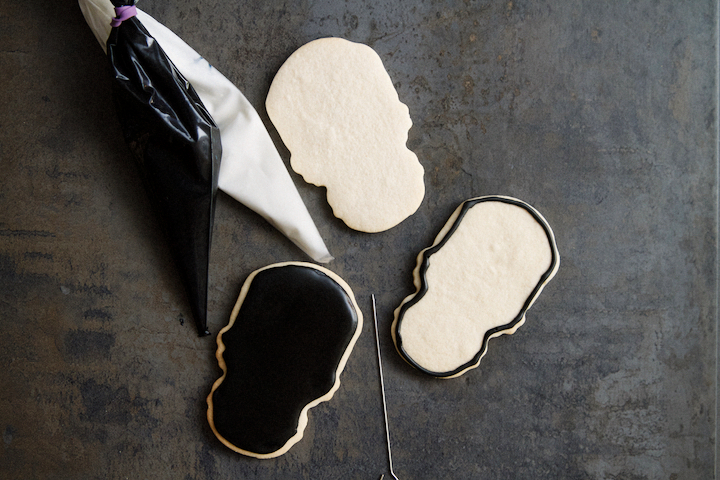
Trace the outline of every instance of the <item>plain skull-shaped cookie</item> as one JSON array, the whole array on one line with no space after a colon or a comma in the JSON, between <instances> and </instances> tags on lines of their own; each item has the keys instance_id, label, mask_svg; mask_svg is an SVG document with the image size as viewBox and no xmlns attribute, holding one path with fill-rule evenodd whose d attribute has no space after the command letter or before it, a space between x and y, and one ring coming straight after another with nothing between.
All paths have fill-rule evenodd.
<instances>
[{"instance_id":1,"label":"plain skull-shaped cookie","mask_svg":"<svg viewBox=\"0 0 720 480\"><path fill-rule=\"evenodd\" d=\"M417 210L424 196L424 171L415 154L406 147L408 131L412 125L407 106L402 103L379 56L368 46L337 38L323 38L306 44L293 53L281 67L273 80L266 101L267 112L291 155L291 167L309 183L327 187L327 199L335 215L353 229L369 233L384 231L398 224Z\"/></svg>"}]
</instances>

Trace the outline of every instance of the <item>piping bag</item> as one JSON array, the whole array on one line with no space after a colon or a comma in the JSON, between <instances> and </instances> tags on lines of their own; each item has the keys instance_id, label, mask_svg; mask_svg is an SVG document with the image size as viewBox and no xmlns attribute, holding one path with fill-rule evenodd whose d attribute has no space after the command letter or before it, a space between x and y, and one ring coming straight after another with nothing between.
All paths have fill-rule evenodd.
<instances>
[{"instance_id":1,"label":"piping bag","mask_svg":"<svg viewBox=\"0 0 720 480\"><path fill-rule=\"evenodd\" d=\"M155 40L135 17L136 11L133 0L115 0L116 14L107 43L107 54L113 74L112 89L114 102L125 140L133 153L151 204L167 238L171 253L185 287L199 335L207 335L207 297L209 256L221 153L220 131L193 88L179 72Z\"/></svg>"},{"instance_id":2,"label":"piping bag","mask_svg":"<svg viewBox=\"0 0 720 480\"><path fill-rule=\"evenodd\" d=\"M219 129L222 137L222 160L218 177L218 185L220 189L262 216L317 262L329 262L333 258L328 251L261 119L253 107L236 87L202 57L172 32L140 9L136 9L134 20L141 24L160 46L179 72L192 86ZM87 22L101 46L107 52L107 43L112 29L110 23L115 15L113 4L108 0L79 0L79 5Z\"/></svg>"}]
</instances>

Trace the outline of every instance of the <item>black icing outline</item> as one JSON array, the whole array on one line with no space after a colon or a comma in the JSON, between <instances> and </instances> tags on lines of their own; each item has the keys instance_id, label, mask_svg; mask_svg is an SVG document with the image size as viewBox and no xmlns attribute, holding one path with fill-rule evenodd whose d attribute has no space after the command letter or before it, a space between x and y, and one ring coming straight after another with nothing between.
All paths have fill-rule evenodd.
<instances>
[{"instance_id":1,"label":"black icing outline","mask_svg":"<svg viewBox=\"0 0 720 480\"><path fill-rule=\"evenodd\" d=\"M458 215L450 229L438 243L421 251L422 259L418 261L420 286L412 298L400 306L394 326L393 336L395 340L396 348L405 361L424 373L439 378L450 378L477 366L487 350L488 342L491 337L499 332L509 330L516 326L522 319L544 286L554 274L558 266L559 256L555 238L547 221L530 205L517 199L500 196L485 196L468 200L462 203ZM421 300L428 290L426 273L430 265L430 257L442 248L459 226L468 210L477 204L488 201L497 201L521 207L528 211L541 226L545 232L551 247L552 257L550 266L547 271L543 274L516 317L507 324L492 328L485 333L480 350L470 361L449 372L436 372L428 370L416 363L403 348L401 336L399 332L403 317L407 310Z\"/></svg>"}]
</instances>

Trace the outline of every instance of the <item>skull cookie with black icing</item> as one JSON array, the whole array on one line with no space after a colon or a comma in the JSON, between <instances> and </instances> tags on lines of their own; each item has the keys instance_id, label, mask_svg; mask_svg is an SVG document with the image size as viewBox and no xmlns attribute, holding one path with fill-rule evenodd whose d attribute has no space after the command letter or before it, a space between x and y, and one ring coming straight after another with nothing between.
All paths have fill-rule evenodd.
<instances>
[{"instance_id":1,"label":"skull cookie with black icing","mask_svg":"<svg viewBox=\"0 0 720 480\"><path fill-rule=\"evenodd\" d=\"M216 357L224 374L214 383L208 399L207 417L212 430L221 442L236 452L258 458L272 458L283 454L302 438L307 424L309 409L331 398L340 385L340 376L362 329L362 315L350 288L337 274L310 263L288 262L268 266L252 273L245 282L228 324L218 335Z\"/></svg>"}]
</instances>

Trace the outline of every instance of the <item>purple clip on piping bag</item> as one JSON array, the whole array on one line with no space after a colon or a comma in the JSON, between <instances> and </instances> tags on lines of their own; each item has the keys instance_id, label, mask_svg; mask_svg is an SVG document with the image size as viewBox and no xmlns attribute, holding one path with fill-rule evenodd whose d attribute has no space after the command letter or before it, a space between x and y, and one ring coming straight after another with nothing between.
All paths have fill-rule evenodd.
<instances>
[{"instance_id":1,"label":"purple clip on piping bag","mask_svg":"<svg viewBox=\"0 0 720 480\"><path fill-rule=\"evenodd\" d=\"M114 0L116 14L107 43L107 54L112 68L113 80L112 88L115 105L125 139L134 156L151 203L167 237L171 253L186 289L199 335L207 335L207 300L209 257L221 153L220 131L190 83L181 74L160 46L135 16L136 11L133 1Z\"/></svg>"}]
</instances>

